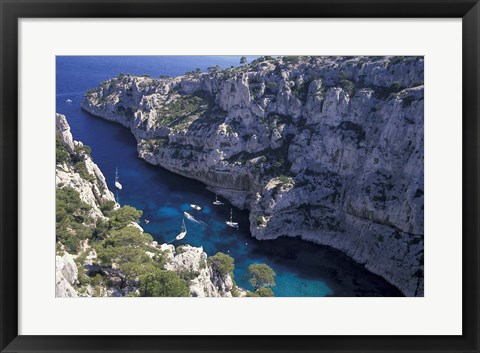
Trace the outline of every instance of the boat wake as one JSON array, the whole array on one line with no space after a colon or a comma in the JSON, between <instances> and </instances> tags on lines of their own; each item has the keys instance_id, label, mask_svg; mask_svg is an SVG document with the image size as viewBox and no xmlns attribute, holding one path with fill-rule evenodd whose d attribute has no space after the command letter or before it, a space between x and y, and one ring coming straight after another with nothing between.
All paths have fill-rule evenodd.
<instances>
[{"instance_id":1,"label":"boat wake","mask_svg":"<svg viewBox=\"0 0 480 353\"><path fill-rule=\"evenodd\" d=\"M184 212L185 217L189 220L196 223L204 226L208 227L210 226L206 223L200 220L195 219L193 216L186 212Z\"/></svg>"}]
</instances>

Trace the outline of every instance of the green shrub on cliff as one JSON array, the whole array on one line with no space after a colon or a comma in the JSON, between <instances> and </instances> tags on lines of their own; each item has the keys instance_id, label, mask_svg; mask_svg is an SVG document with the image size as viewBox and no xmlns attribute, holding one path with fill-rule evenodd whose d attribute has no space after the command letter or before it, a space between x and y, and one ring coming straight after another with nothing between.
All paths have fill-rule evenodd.
<instances>
[{"instance_id":1,"label":"green shrub on cliff","mask_svg":"<svg viewBox=\"0 0 480 353\"><path fill-rule=\"evenodd\" d=\"M85 94L85 97L91 97L97 92L97 88L90 88L92 89L88 89Z\"/></svg>"},{"instance_id":2,"label":"green shrub on cliff","mask_svg":"<svg viewBox=\"0 0 480 353\"><path fill-rule=\"evenodd\" d=\"M255 293L261 297L274 297L274 294L271 288L263 287L258 289L257 289Z\"/></svg>"},{"instance_id":3,"label":"green shrub on cliff","mask_svg":"<svg viewBox=\"0 0 480 353\"><path fill-rule=\"evenodd\" d=\"M151 273L140 276L140 292L141 296L152 297L185 297L189 296L189 289L185 283L175 272L162 270L157 270Z\"/></svg>"},{"instance_id":4,"label":"green shrub on cliff","mask_svg":"<svg viewBox=\"0 0 480 353\"><path fill-rule=\"evenodd\" d=\"M340 83L340 87L351 97L355 94L355 89L356 89L355 85L352 81L345 79L341 79L339 85Z\"/></svg>"},{"instance_id":5,"label":"green shrub on cliff","mask_svg":"<svg viewBox=\"0 0 480 353\"><path fill-rule=\"evenodd\" d=\"M161 147L168 145L168 137L162 137L162 138L143 140L142 139L141 144L145 149L146 151L151 153L153 154L157 154L160 150Z\"/></svg>"},{"instance_id":6,"label":"green shrub on cliff","mask_svg":"<svg viewBox=\"0 0 480 353\"><path fill-rule=\"evenodd\" d=\"M71 253L76 253L78 247L81 240L92 238L93 233L93 229L83 224L85 222L90 221L88 214L91 207L82 201L81 200L77 191L70 187L56 188L56 236L57 242L59 242L65 246L67 251Z\"/></svg>"},{"instance_id":7,"label":"green shrub on cliff","mask_svg":"<svg viewBox=\"0 0 480 353\"><path fill-rule=\"evenodd\" d=\"M264 93L267 95L276 95L278 89L278 85L277 82L273 81L269 82L266 85Z\"/></svg>"},{"instance_id":8,"label":"green shrub on cliff","mask_svg":"<svg viewBox=\"0 0 480 353\"><path fill-rule=\"evenodd\" d=\"M394 82L389 86L391 87L375 86L370 86L375 92L376 97L383 100L387 99L391 97L395 94L402 90L403 88L399 82Z\"/></svg>"},{"instance_id":9,"label":"green shrub on cliff","mask_svg":"<svg viewBox=\"0 0 480 353\"><path fill-rule=\"evenodd\" d=\"M305 101L307 97L308 89L311 82L311 80L306 80L308 81L302 81L296 82L294 86L291 89L292 94L301 101Z\"/></svg>"},{"instance_id":10,"label":"green shrub on cliff","mask_svg":"<svg viewBox=\"0 0 480 353\"><path fill-rule=\"evenodd\" d=\"M138 222L143 213L143 212L131 206L126 205L112 212L110 216L110 226L115 229L123 228L133 222Z\"/></svg>"},{"instance_id":11,"label":"green shrub on cliff","mask_svg":"<svg viewBox=\"0 0 480 353\"><path fill-rule=\"evenodd\" d=\"M186 269L177 272L178 275L188 286L190 282L191 281L200 275L200 272L192 269Z\"/></svg>"},{"instance_id":12,"label":"green shrub on cliff","mask_svg":"<svg viewBox=\"0 0 480 353\"><path fill-rule=\"evenodd\" d=\"M291 178L287 176L283 175L281 175L276 178L283 184L290 184L291 180Z\"/></svg>"},{"instance_id":13,"label":"green shrub on cliff","mask_svg":"<svg viewBox=\"0 0 480 353\"><path fill-rule=\"evenodd\" d=\"M56 164L61 164L65 162L70 161L70 156L68 152L64 146L63 145L59 136L57 134L56 139Z\"/></svg>"},{"instance_id":14,"label":"green shrub on cliff","mask_svg":"<svg viewBox=\"0 0 480 353\"><path fill-rule=\"evenodd\" d=\"M128 246L133 247L143 247L145 243L149 243L154 240L151 235L147 233L143 233L135 227L130 226L118 230L114 230L110 232L108 238L103 241L103 246L105 247L109 246L116 247Z\"/></svg>"},{"instance_id":15,"label":"green shrub on cliff","mask_svg":"<svg viewBox=\"0 0 480 353\"><path fill-rule=\"evenodd\" d=\"M284 62L288 64L288 63L295 64L300 62L300 56L284 56L283 59Z\"/></svg>"},{"instance_id":16,"label":"green shrub on cliff","mask_svg":"<svg viewBox=\"0 0 480 353\"><path fill-rule=\"evenodd\" d=\"M89 156L91 155L91 150L90 146L86 145L81 145L83 146L75 146L74 152L77 154L78 154L83 151L84 152Z\"/></svg>"},{"instance_id":17,"label":"green shrub on cliff","mask_svg":"<svg viewBox=\"0 0 480 353\"><path fill-rule=\"evenodd\" d=\"M103 266L110 266L115 263L126 274L127 278L132 280L144 274L149 273L156 269L162 268L166 261L162 253L155 251L155 249L149 245L153 240L150 234L142 232L135 227L128 226L118 230L112 230L108 232L108 236L94 244L94 247L97 252L98 263ZM151 256L147 255L147 252L151 252Z\"/></svg>"},{"instance_id":18,"label":"green shrub on cliff","mask_svg":"<svg viewBox=\"0 0 480 353\"><path fill-rule=\"evenodd\" d=\"M256 215L256 220L257 226L261 226L265 224L266 223L264 217L260 215L258 215L257 217Z\"/></svg>"},{"instance_id":19,"label":"green shrub on cliff","mask_svg":"<svg viewBox=\"0 0 480 353\"><path fill-rule=\"evenodd\" d=\"M116 246L95 246L97 253L98 263L103 266L112 266L112 264L121 264L129 262L133 262L142 263L148 262L149 258L148 257L143 249L126 246L114 247Z\"/></svg>"},{"instance_id":20,"label":"green shrub on cliff","mask_svg":"<svg viewBox=\"0 0 480 353\"><path fill-rule=\"evenodd\" d=\"M115 263L121 266L124 263L130 262L141 263L148 263L153 260L145 253L148 248L146 244L150 243L153 239L150 234L140 232L140 230L134 227L125 227L119 230L113 230L109 232L107 237L94 245L97 252L97 256L102 266L109 266Z\"/></svg>"},{"instance_id":21,"label":"green shrub on cliff","mask_svg":"<svg viewBox=\"0 0 480 353\"><path fill-rule=\"evenodd\" d=\"M125 273L127 280L135 280L147 274L155 272L155 271L163 268L164 262L160 262L156 263L156 262L147 260L146 262L127 262L121 265L121 270Z\"/></svg>"},{"instance_id":22,"label":"green shrub on cliff","mask_svg":"<svg viewBox=\"0 0 480 353\"><path fill-rule=\"evenodd\" d=\"M85 180L90 182L94 182L96 179L95 175L91 174L88 170L84 161L78 161L74 166L75 171L79 174L81 178Z\"/></svg>"},{"instance_id":23,"label":"green shrub on cliff","mask_svg":"<svg viewBox=\"0 0 480 353\"><path fill-rule=\"evenodd\" d=\"M220 274L221 276L225 276L228 274L233 274L234 268L234 259L230 256L221 252L219 252L213 256L208 257L208 263L212 268L214 270Z\"/></svg>"},{"instance_id":24,"label":"green shrub on cliff","mask_svg":"<svg viewBox=\"0 0 480 353\"><path fill-rule=\"evenodd\" d=\"M113 211L116 204L115 201L111 200L108 200L102 204L100 208L103 214L108 217Z\"/></svg>"}]
</instances>

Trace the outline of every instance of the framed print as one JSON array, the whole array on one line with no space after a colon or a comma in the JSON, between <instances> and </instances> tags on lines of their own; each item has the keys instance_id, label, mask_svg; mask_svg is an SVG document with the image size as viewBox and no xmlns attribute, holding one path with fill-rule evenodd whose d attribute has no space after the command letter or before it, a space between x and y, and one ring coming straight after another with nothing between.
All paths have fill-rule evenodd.
<instances>
[{"instance_id":1,"label":"framed print","mask_svg":"<svg viewBox=\"0 0 480 353\"><path fill-rule=\"evenodd\" d=\"M423 1L333 2L329 1L232 3L223 1L77 2L40 0L25 2L2 1L1 198L1 352L48 351L181 351L448 352L478 352L478 184L479 5L476 1Z\"/></svg>"}]
</instances>

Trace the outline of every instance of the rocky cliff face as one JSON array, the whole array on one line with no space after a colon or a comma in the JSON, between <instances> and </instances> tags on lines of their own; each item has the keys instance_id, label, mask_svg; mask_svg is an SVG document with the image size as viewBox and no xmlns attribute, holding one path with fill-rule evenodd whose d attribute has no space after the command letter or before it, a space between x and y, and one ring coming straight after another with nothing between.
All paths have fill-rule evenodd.
<instances>
[{"instance_id":1,"label":"rocky cliff face","mask_svg":"<svg viewBox=\"0 0 480 353\"><path fill-rule=\"evenodd\" d=\"M80 142L74 140L65 116L56 114L57 138L57 151L56 184L57 189L74 190L82 203L85 214L81 214L77 211L72 211L83 227L66 227L72 236L85 229L98 232L100 224L111 221L104 207L108 202L115 204L108 210L120 209L108 187L103 174L90 156L89 149ZM124 296L139 293L139 278L129 279L118 263L108 266L102 265L93 243L99 239L83 239L71 255L67 250L66 246L57 238L56 273L56 297ZM221 275L209 266L207 262L208 255L200 248L184 246L176 250L173 245L160 244L152 240L142 245L143 255L152 259L160 258L165 261L163 268L185 277L192 297L231 297L235 286L231 274ZM126 227L132 227L143 234L143 230L138 223L133 222ZM241 289L235 288L240 294L244 293ZM93 277L95 280L85 280Z\"/></svg>"},{"instance_id":2,"label":"rocky cliff face","mask_svg":"<svg viewBox=\"0 0 480 353\"><path fill-rule=\"evenodd\" d=\"M270 239L282 236L296 236L341 250L373 272L382 276L409 296L423 296L423 57L264 57L242 67L223 70L211 68L208 73L191 73L181 77L156 79L122 75L105 82L87 93L83 108L94 115L119 123L129 128L137 139L139 156L149 162L179 174L202 181L237 206L250 209L250 231L257 239Z\"/></svg>"},{"instance_id":3,"label":"rocky cliff face","mask_svg":"<svg viewBox=\"0 0 480 353\"><path fill-rule=\"evenodd\" d=\"M187 245L179 247L177 252L173 245L162 244L161 248L167 253L169 260L165 266L165 269L177 272L183 272L187 271L195 276L191 281L189 286L190 292L190 296L195 297L232 297L232 291L234 284L230 274L223 276L212 269L207 263L207 256L202 247L198 248Z\"/></svg>"},{"instance_id":4,"label":"rocky cliff face","mask_svg":"<svg viewBox=\"0 0 480 353\"><path fill-rule=\"evenodd\" d=\"M64 253L63 256L56 256L56 288L55 292L57 297L76 297L78 296L74 286L78 281L78 269L74 261L74 259L69 253Z\"/></svg>"},{"instance_id":5,"label":"rocky cliff face","mask_svg":"<svg viewBox=\"0 0 480 353\"><path fill-rule=\"evenodd\" d=\"M79 192L80 199L91 207L90 216L95 219L104 217L100 209L103 204L107 201L115 201L113 193L109 191L103 174L98 167L92 160L86 148L84 149L83 143L78 141L74 141L71 133L70 128L64 115L56 114L56 127L57 137L71 156L75 155L78 165L83 168L75 168L75 165L69 161L63 161L57 164L56 171L56 186L61 188L66 187L70 187Z\"/></svg>"}]
</instances>

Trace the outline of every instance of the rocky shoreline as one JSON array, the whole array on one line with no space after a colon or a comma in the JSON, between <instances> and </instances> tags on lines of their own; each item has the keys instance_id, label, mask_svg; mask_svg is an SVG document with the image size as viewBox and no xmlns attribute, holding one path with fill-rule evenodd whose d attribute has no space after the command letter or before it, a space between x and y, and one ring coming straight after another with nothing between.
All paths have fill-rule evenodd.
<instances>
[{"instance_id":1,"label":"rocky shoreline","mask_svg":"<svg viewBox=\"0 0 480 353\"><path fill-rule=\"evenodd\" d=\"M207 73L192 72L180 77L154 79L147 77L120 75L87 92L82 108L95 116L119 123L130 129L137 139L140 158L178 174L201 181L239 207L250 210L250 232L258 239L272 239L282 236L295 236L340 250L374 273L380 275L408 296L423 296L423 57L265 57L243 66L227 69L209 68Z\"/></svg>"}]
</instances>

